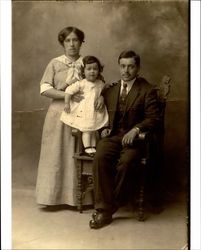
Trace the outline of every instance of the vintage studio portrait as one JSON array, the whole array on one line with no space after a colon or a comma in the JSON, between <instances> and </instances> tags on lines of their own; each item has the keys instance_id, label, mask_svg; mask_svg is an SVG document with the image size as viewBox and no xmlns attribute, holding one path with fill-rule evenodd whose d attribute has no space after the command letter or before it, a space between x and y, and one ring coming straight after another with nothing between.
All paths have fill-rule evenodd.
<instances>
[{"instance_id":1,"label":"vintage studio portrait","mask_svg":"<svg viewBox=\"0 0 201 250\"><path fill-rule=\"evenodd\" d=\"M103 1L12 1L12 249L86 249L187 250L189 246L189 77L188 53L189 39L189 1Z\"/></svg>"}]
</instances>

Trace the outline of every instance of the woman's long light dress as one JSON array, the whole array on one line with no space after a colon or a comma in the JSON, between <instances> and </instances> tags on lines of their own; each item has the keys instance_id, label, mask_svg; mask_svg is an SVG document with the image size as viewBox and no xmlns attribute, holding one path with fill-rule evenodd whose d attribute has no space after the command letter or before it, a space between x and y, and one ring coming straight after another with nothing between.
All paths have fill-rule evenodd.
<instances>
[{"instance_id":1,"label":"woman's long light dress","mask_svg":"<svg viewBox=\"0 0 201 250\"><path fill-rule=\"evenodd\" d=\"M42 137L41 150L38 168L38 173L36 187L36 200L37 204L50 205L66 204L74 206L76 205L76 170L73 158L72 157L74 153L75 143L74 138L71 134L71 128L59 120L64 107L64 100L53 99L48 109L44 124ZM54 88L58 90L63 90L63 83L66 81L70 81L75 78L79 81L79 73L82 62L81 56L77 61L71 62L64 54L62 56L52 59L48 65L41 80L41 93L49 89Z\"/></svg>"}]
</instances>

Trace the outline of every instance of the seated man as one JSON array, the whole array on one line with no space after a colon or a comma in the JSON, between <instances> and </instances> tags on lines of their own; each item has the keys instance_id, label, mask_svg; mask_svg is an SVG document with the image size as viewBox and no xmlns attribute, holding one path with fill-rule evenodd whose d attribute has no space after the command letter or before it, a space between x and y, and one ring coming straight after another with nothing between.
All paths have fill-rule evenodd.
<instances>
[{"instance_id":1,"label":"seated man","mask_svg":"<svg viewBox=\"0 0 201 250\"><path fill-rule=\"evenodd\" d=\"M118 61L121 79L118 83L107 89L104 94L104 98L109 114L109 126L103 129L101 133L102 138L97 145L97 150L93 164L94 185L95 205L96 210L93 214L89 224L91 228L96 229L100 228L112 222L112 216L117 210L119 205L118 202L124 196L124 192L130 169L135 167L139 162L141 155L141 148L139 142L133 140L138 136L139 132L156 130L159 123L159 112L157 104L157 94L152 85L149 84L145 79L138 76L138 74L140 67L140 57L133 51L124 51L119 56Z\"/></svg>"}]
</instances>

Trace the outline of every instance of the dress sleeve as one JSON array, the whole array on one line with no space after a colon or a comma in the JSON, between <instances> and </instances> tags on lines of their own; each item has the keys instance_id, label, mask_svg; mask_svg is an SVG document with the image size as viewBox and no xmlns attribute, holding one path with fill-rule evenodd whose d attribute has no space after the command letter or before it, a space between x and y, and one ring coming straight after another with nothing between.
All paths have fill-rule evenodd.
<instances>
[{"instance_id":1,"label":"dress sleeve","mask_svg":"<svg viewBox=\"0 0 201 250\"><path fill-rule=\"evenodd\" d=\"M80 85L80 81L78 81L72 84L66 88L65 93L69 93L67 94L72 95L80 91L81 87Z\"/></svg>"},{"instance_id":2,"label":"dress sleeve","mask_svg":"<svg viewBox=\"0 0 201 250\"><path fill-rule=\"evenodd\" d=\"M106 84L102 81L100 81L99 84L100 95L103 95L103 92L105 89Z\"/></svg>"},{"instance_id":3,"label":"dress sleeve","mask_svg":"<svg viewBox=\"0 0 201 250\"><path fill-rule=\"evenodd\" d=\"M101 82L101 91L103 91L103 89L104 89L106 84L102 81Z\"/></svg>"},{"instance_id":4,"label":"dress sleeve","mask_svg":"<svg viewBox=\"0 0 201 250\"><path fill-rule=\"evenodd\" d=\"M50 89L54 88L54 77L55 73L53 65L53 60L51 60L49 64L47 66L44 73L40 83L40 94L41 94L47 90Z\"/></svg>"}]
</instances>

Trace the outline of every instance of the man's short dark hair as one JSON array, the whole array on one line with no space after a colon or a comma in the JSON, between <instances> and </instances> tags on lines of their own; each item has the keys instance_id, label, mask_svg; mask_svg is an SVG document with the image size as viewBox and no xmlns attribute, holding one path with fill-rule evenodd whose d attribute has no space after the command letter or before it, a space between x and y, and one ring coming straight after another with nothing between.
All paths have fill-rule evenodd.
<instances>
[{"instance_id":1,"label":"man's short dark hair","mask_svg":"<svg viewBox=\"0 0 201 250\"><path fill-rule=\"evenodd\" d=\"M140 65L140 56L133 51L131 50L127 50L123 51L120 55L118 59L118 64L120 61L120 59L125 58L134 58L135 60L136 65L139 67Z\"/></svg>"}]
</instances>

